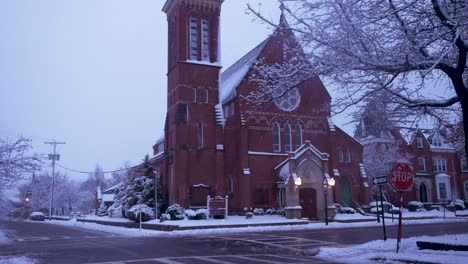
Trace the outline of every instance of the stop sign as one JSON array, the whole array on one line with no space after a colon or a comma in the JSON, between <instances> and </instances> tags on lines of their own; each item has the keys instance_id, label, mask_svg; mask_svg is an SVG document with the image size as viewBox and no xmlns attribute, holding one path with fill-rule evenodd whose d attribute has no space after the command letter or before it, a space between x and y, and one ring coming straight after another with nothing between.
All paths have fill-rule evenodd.
<instances>
[{"instance_id":1,"label":"stop sign","mask_svg":"<svg viewBox=\"0 0 468 264\"><path fill-rule=\"evenodd\" d=\"M393 185L396 189L401 191L405 191L413 184L413 180L414 176L412 169L410 168L408 164L400 163L398 163L392 168L391 173L390 180Z\"/></svg>"}]
</instances>

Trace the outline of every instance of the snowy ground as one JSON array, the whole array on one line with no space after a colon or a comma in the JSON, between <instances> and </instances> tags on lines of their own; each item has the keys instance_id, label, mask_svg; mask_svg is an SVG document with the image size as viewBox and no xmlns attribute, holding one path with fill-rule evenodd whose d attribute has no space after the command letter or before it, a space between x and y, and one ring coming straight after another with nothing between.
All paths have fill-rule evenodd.
<instances>
[{"instance_id":1,"label":"snowy ground","mask_svg":"<svg viewBox=\"0 0 468 264\"><path fill-rule=\"evenodd\" d=\"M330 222L327 227L323 222L296 225L248 227L232 228L227 226L224 228L200 229L180 231L174 231L170 232L149 230L144 229L119 227L102 225L94 223L77 222L76 219L67 221L62 221L58 220L46 221L45 224L49 224L48 223L75 227L103 231L128 236L175 236L198 235L221 234L225 233L260 232L276 231L307 230L333 229L338 228L360 227L375 226L381 226L381 223L375 222L377 221L356 223L344 223ZM409 220L404 220L402 225L409 224L444 223L463 222L467 222L468 219L460 218L455 219L453 218L442 219ZM395 219L393 222L390 220L386 221L386 225L397 225L399 220ZM266 216L254 216L254 218L261 218ZM222 220L206 220L209 221L224 221ZM202 220L189 220L197 222Z\"/></svg>"},{"instance_id":2,"label":"snowy ground","mask_svg":"<svg viewBox=\"0 0 468 264\"><path fill-rule=\"evenodd\" d=\"M3 244L9 243L10 242L9 240L2 231L0 228L0 245Z\"/></svg>"},{"instance_id":3,"label":"snowy ground","mask_svg":"<svg viewBox=\"0 0 468 264\"><path fill-rule=\"evenodd\" d=\"M36 263L34 260L23 256L19 257L4 257L0 256L0 264L14 264L12 263L19 264L32 264ZM0 245L10 243L11 241L7 238L2 230L0 230Z\"/></svg>"},{"instance_id":4,"label":"snowy ground","mask_svg":"<svg viewBox=\"0 0 468 264\"><path fill-rule=\"evenodd\" d=\"M339 263L368 263L372 262L381 263L422 263L420 262L452 264L468 263L468 252L464 251L447 251L417 250L416 241L436 242L460 245L468 245L468 233L463 235L447 235L435 237L421 236L423 237L414 237L402 240L400 246L400 252L396 254L396 239L387 239L387 241L379 240L372 241L364 244L346 247L324 247L320 248L320 252L317 256L324 259Z\"/></svg>"}]
</instances>

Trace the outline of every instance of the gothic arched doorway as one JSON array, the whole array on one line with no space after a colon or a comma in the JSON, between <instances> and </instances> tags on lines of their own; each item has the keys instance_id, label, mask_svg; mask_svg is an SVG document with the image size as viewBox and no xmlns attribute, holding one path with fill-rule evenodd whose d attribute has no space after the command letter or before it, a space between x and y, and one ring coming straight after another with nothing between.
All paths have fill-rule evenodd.
<instances>
[{"instance_id":1,"label":"gothic arched doorway","mask_svg":"<svg viewBox=\"0 0 468 264\"><path fill-rule=\"evenodd\" d=\"M423 183L421 183L419 190L419 192L420 202L425 203L427 203L428 202L427 189L426 185Z\"/></svg>"},{"instance_id":2,"label":"gothic arched doorway","mask_svg":"<svg viewBox=\"0 0 468 264\"><path fill-rule=\"evenodd\" d=\"M315 189L311 188L301 188L299 191L299 202L302 208L302 216L311 219L317 219L317 198Z\"/></svg>"},{"instance_id":3,"label":"gothic arched doorway","mask_svg":"<svg viewBox=\"0 0 468 264\"><path fill-rule=\"evenodd\" d=\"M350 207L352 206L352 202L351 183L348 176L341 176L339 188L340 188L341 204L345 206Z\"/></svg>"}]
</instances>

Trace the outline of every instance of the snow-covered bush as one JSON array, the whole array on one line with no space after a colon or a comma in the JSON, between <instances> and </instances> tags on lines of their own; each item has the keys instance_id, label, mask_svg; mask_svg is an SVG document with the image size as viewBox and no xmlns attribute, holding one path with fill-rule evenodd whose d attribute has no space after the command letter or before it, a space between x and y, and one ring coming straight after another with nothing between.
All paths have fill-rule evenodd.
<instances>
[{"instance_id":1,"label":"snow-covered bush","mask_svg":"<svg viewBox=\"0 0 468 264\"><path fill-rule=\"evenodd\" d=\"M200 220L207 219L208 213L207 209L198 209L196 212L196 217L195 215L196 220Z\"/></svg>"},{"instance_id":2,"label":"snow-covered bush","mask_svg":"<svg viewBox=\"0 0 468 264\"><path fill-rule=\"evenodd\" d=\"M118 205L115 203L108 208L107 213L108 211L108 216L112 218L113 217L118 218L122 217L122 205Z\"/></svg>"},{"instance_id":3,"label":"snow-covered bush","mask_svg":"<svg viewBox=\"0 0 468 264\"><path fill-rule=\"evenodd\" d=\"M455 201L455 209L458 210L464 210L465 208L465 204L463 200L457 199ZM454 202L452 201L448 206L448 207L452 207L454 206Z\"/></svg>"},{"instance_id":4,"label":"snow-covered bush","mask_svg":"<svg viewBox=\"0 0 468 264\"><path fill-rule=\"evenodd\" d=\"M266 210L265 213L265 214L269 215L273 215L277 214L276 209L272 208L270 208Z\"/></svg>"},{"instance_id":5,"label":"snow-covered bush","mask_svg":"<svg viewBox=\"0 0 468 264\"><path fill-rule=\"evenodd\" d=\"M97 215L100 216L105 216L109 213L107 211L108 209L104 202L101 202L99 209L98 207Z\"/></svg>"},{"instance_id":6,"label":"snow-covered bush","mask_svg":"<svg viewBox=\"0 0 468 264\"><path fill-rule=\"evenodd\" d=\"M128 215L129 219L134 220L132 221L139 222L140 220L140 213L141 215L141 221L144 222L148 221L155 218L154 210L155 209L150 207L145 204L138 204L140 205L135 205L128 210Z\"/></svg>"},{"instance_id":7,"label":"snow-covered bush","mask_svg":"<svg viewBox=\"0 0 468 264\"><path fill-rule=\"evenodd\" d=\"M277 210L277 214L281 216L285 216L285 210L282 208Z\"/></svg>"},{"instance_id":8,"label":"snow-covered bush","mask_svg":"<svg viewBox=\"0 0 468 264\"><path fill-rule=\"evenodd\" d=\"M245 214L246 218L247 219L251 219L253 217L253 213L252 212L248 212Z\"/></svg>"},{"instance_id":9,"label":"snow-covered bush","mask_svg":"<svg viewBox=\"0 0 468 264\"><path fill-rule=\"evenodd\" d=\"M410 201L407 206L409 211L412 212L421 211L422 208L423 210L423 203L418 201Z\"/></svg>"},{"instance_id":10,"label":"snow-covered bush","mask_svg":"<svg viewBox=\"0 0 468 264\"><path fill-rule=\"evenodd\" d=\"M253 210L253 214L256 215L264 215L265 213L263 209L261 208L256 208Z\"/></svg>"},{"instance_id":11,"label":"snow-covered bush","mask_svg":"<svg viewBox=\"0 0 468 264\"><path fill-rule=\"evenodd\" d=\"M171 218L169 214L163 213L165 214L161 214L160 218L160 222L166 221L167 220L171 220Z\"/></svg>"},{"instance_id":12,"label":"snow-covered bush","mask_svg":"<svg viewBox=\"0 0 468 264\"><path fill-rule=\"evenodd\" d=\"M346 214L352 214L356 213L356 210L350 207L341 207L339 213Z\"/></svg>"},{"instance_id":13,"label":"snow-covered bush","mask_svg":"<svg viewBox=\"0 0 468 264\"><path fill-rule=\"evenodd\" d=\"M389 210L390 213L396 214L400 212L400 208L395 206L392 206Z\"/></svg>"},{"instance_id":14,"label":"snow-covered bush","mask_svg":"<svg viewBox=\"0 0 468 264\"><path fill-rule=\"evenodd\" d=\"M185 218L184 209L178 204L174 204L170 206L169 206L167 210L166 209L166 214L169 214L170 216L170 220L182 220Z\"/></svg>"},{"instance_id":15,"label":"snow-covered bush","mask_svg":"<svg viewBox=\"0 0 468 264\"><path fill-rule=\"evenodd\" d=\"M185 216L189 219L191 219L195 217L196 213L194 210L188 209L184 211Z\"/></svg>"},{"instance_id":16,"label":"snow-covered bush","mask_svg":"<svg viewBox=\"0 0 468 264\"><path fill-rule=\"evenodd\" d=\"M213 219L225 219L225 215L223 214L219 215L213 215Z\"/></svg>"}]
</instances>

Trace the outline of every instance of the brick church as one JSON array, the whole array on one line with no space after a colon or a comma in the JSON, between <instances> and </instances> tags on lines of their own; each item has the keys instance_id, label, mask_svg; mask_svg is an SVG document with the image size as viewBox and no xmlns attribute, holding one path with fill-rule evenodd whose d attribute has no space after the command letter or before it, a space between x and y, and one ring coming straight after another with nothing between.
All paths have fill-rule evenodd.
<instances>
[{"instance_id":1,"label":"brick church","mask_svg":"<svg viewBox=\"0 0 468 264\"><path fill-rule=\"evenodd\" d=\"M293 36L283 17L279 27L265 40L228 68L222 68L220 58L220 16L223 0L167 0L162 10L167 14L168 38L167 108L164 135L153 147L154 155L152 161L161 178L163 193L170 204L178 203L187 208L206 208L207 195L229 197L229 213L241 213L252 208L284 208L291 217L307 217L311 219L324 219L325 206L337 203L349 206L368 203L370 198L368 182L362 163L362 145L332 123L330 109L331 97L319 78L311 79L268 104L257 106L248 102L242 97L259 88L249 81L253 64L261 59L270 63L281 62L284 35ZM325 183L333 181L336 185L325 187Z\"/></svg>"}]
</instances>

